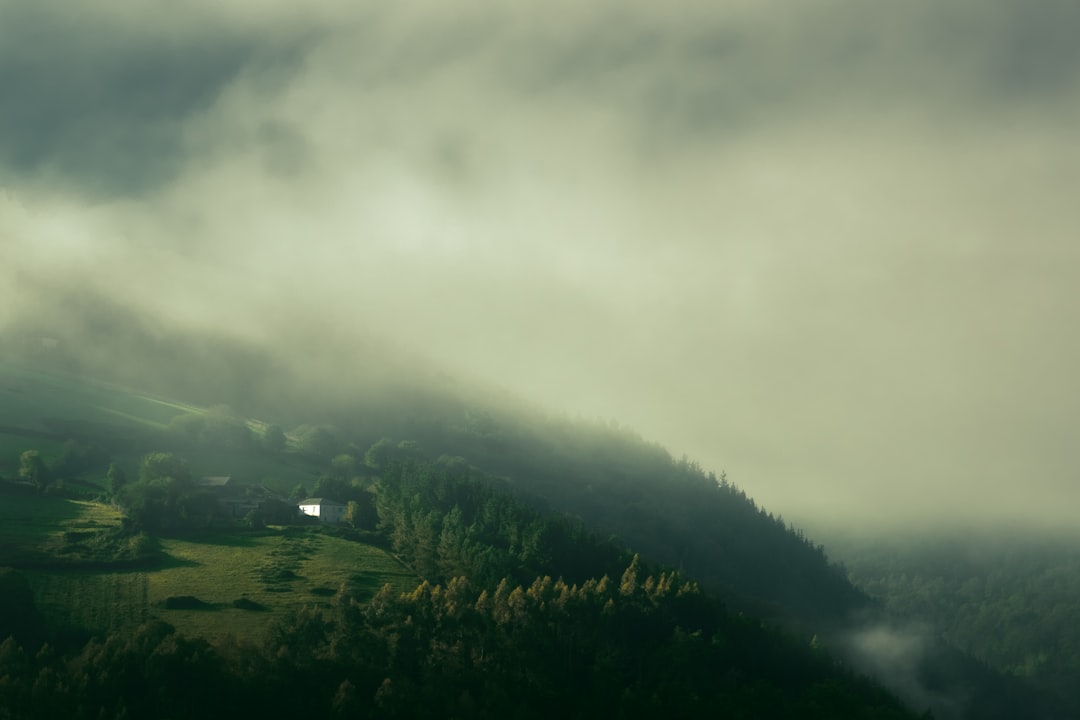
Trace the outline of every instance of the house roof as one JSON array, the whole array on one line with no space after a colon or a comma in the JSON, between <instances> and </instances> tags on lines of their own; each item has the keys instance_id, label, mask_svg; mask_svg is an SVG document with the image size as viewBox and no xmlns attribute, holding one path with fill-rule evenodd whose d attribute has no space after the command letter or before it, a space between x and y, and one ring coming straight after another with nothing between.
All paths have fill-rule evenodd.
<instances>
[{"instance_id":1,"label":"house roof","mask_svg":"<svg viewBox=\"0 0 1080 720\"><path fill-rule=\"evenodd\" d=\"M327 498L308 498L299 502L298 505L302 506L313 505L317 505L321 506L326 505L332 505L345 506L345 503Z\"/></svg>"},{"instance_id":2,"label":"house roof","mask_svg":"<svg viewBox=\"0 0 1080 720\"><path fill-rule=\"evenodd\" d=\"M199 485L206 487L225 487L231 480L231 476L203 476L198 482Z\"/></svg>"}]
</instances>

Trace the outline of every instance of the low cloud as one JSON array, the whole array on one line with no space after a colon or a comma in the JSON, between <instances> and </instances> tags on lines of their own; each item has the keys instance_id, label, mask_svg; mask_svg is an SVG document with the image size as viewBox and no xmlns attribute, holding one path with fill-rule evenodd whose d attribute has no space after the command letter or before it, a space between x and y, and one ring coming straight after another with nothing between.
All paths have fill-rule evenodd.
<instances>
[{"instance_id":1,"label":"low cloud","mask_svg":"<svg viewBox=\"0 0 1080 720\"><path fill-rule=\"evenodd\" d=\"M634 2L507 7L316 3L301 13L287 4L185 2L153 14L138 3L115 0L67 15L48 7L0 1L0 67L12 113L0 113L0 244L0 327L42 311L56 287L96 293L168 327L236 332L281 346L282 318L315 318L341 337L385 338L386 343L573 413L614 417L730 476L785 518L960 516L1070 522L1079 499L1071 471L1079 342L1070 328L1078 284L1073 189L1080 178L1080 148L1075 139L1080 51L1067 32L1078 12L1068 3L969 2L940 7L871 8L850 2L681 4L678 12Z\"/></svg>"},{"instance_id":2,"label":"low cloud","mask_svg":"<svg viewBox=\"0 0 1080 720\"><path fill-rule=\"evenodd\" d=\"M859 670L878 680L895 693L910 707L917 710L932 709L936 716L947 718L964 718L970 699L954 688L948 696L930 687L925 677L932 673L930 656L935 642L927 627L915 624L904 627L897 627L889 625L877 625L865 628L852 634L843 650Z\"/></svg>"}]
</instances>

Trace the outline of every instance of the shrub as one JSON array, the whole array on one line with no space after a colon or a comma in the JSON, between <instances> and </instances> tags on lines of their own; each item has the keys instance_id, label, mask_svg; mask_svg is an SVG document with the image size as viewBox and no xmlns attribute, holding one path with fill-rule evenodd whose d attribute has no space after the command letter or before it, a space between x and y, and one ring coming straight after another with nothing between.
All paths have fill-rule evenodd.
<instances>
[{"instance_id":1,"label":"shrub","mask_svg":"<svg viewBox=\"0 0 1080 720\"><path fill-rule=\"evenodd\" d=\"M165 608L177 610L181 609L196 610L214 609L212 605L201 600L193 596L170 596L165 601Z\"/></svg>"},{"instance_id":2,"label":"shrub","mask_svg":"<svg viewBox=\"0 0 1080 720\"><path fill-rule=\"evenodd\" d=\"M264 605L246 598L240 598L232 601L232 607L243 610L256 611L266 611L268 608Z\"/></svg>"}]
</instances>

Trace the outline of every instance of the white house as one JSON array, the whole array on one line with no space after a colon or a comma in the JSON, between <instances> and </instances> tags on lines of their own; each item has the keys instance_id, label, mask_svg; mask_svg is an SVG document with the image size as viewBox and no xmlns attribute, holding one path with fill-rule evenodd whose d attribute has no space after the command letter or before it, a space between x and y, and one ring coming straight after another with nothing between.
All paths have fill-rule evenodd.
<instances>
[{"instance_id":1,"label":"white house","mask_svg":"<svg viewBox=\"0 0 1080 720\"><path fill-rule=\"evenodd\" d=\"M318 518L321 522L332 523L340 523L344 522L347 506L343 503L337 501L324 498L309 498L301 501L299 504L300 511L306 515Z\"/></svg>"}]
</instances>

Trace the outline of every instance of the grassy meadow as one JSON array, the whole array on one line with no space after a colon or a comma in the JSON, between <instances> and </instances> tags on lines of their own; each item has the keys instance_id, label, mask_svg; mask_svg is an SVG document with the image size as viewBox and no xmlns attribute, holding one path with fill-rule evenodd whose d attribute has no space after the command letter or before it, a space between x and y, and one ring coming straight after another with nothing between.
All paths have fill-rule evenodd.
<instances>
[{"instance_id":1,"label":"grassy meadow","mask_svg":"<svg viewBox=\"0 0 1080 720\"><path fill-rule=\"evenodd\" d=\"M283 529L256 535L222 536L199 541L168 539L161 541L167 557L160 569L132 571L27 571L39 609L61 624L79 625L95 632L121 632L149 619L163 619L185 634L210 638L227 634L258 640L272 622L294 609L327 603L344 582L368 597L386 583L400 590L413 589L419 580L394 558L378 548L306 530L298 533ZM194 598L193 607L170 607L192 602L178 599Z\"/></svg>"},{"instance_id":2,"label":"grassy meadow","mask_svg":"<svg viewBox=\"0 0 1080 720\"><path fill-rule=\"evenodd\" d=\"M185 539L161 538L163 561L147 569L103 569L101 564L79 562L64 552L72 537L81 540L96 533L106 533L120 524L119 512L106 505L41 495L5 492L0 495L0 566L16 565L31 583L37 605L54 627L79 626L95 633L121 632L155 617L170 623L186 634L209 637L229 634L257 640L273 620L303 606L325 604L345 583L360 597L369 597L385 583L403 591L415 587L419 579L394 558L377 547L326 534L317 528L274 527L258 532L227 532Z\"/></svg>"},{"instance_id":3,"label":"grassy meadow","mask_svg":"<svg viewBox=\"0 0 1080 720\"><path fill-rule=\"evenodd\" d=\"M50 374L0 362L0 477L16 477L20 455L27 450L37 450L50 466L60 457L69 438L105 445L111 458L132 478L137 474L140 461L144 453L171 448L173 441L162 435L177 417L187 415L204 415L208 409L80 377ZM181 454L188 460L193 475L230 475L245 482L260 484L285 494L298 483L311 484L322 466L295 450L295 443L288 438L288 451L274 455L233 448L203 447ZM85 474L80 478L90 489L104 484L105 465L99 469ZM260 438L268 426L263 421L250 419L245 422L256 438Z\"/></svg>"},{"instance_id":4,"label":"grassy meadow","mask_svg":"<svg viewBox=\"0 0 1080 720\"><path fill-rule=\"evenodd\" d=\"M21 492L2 492L0 496L0 566L61 561L63 548L70 544L65 537L85 535L120 527L120 512L105 504Z\"/></svg>"},{"instance_id":5,"label":"grassy meadow","mask_svg":"<svg viewBox=\"0 0 1080 720\"><path fill-rule=\"evenodd\" d=\"M140 426L154 428L163 428L177 415L201 411L196 407L83 378L43 373L30 369L0 362L0 425L9 425L36 430L46 430L48 425L42 421L52 418L60 418L70 421L96 422L122 427Z\"/></svg>"},{"instance_id":6,"label":"grassy meadow","mask_svg":"<svg viewBox=\"0 0 1080 720\"><path fill-rule=\"evenodd\" d=\"M225 529L195 537L158 539L163 560L151 564L111 562L118 548L131 539L118 532L122 518L118 508L102 503L34 492L27 486L5 485L0 490L0 566L16 566L30 581L37 605L55 628L82 627L95 633L118 632L157 617L188 634L208 637L229 633L255 639L274 620L302 606L327 603L344 583L359 597L371 597L384 583L403 590L415 588L418 578L384 550L307 527L272 527L259 532ZM201 415L207 410L83 378L48 374L0 362L0 477L15 478L21 452L37 449L49 464L62 454L67 434L93 442L100 438L112 459L134 478L143 453L158 449L161 434L178 415ZM231 475L246 484L261 485L286 494L297 482L312 483L322 466L292 447L276 455L249 450L205 446L183 453L194 475ZM91 490L104 483L105 465L66 481ZM251 419L246 422L257 438L265 431L265 424Z\"/></svg>"},{"instance_id":7,"label":"grassy meadow","mask_svg":"<svg viewBox=\"0 0 1080 720\"><path fill-rule=\"evenodd\" d=\"M166 568L148 574L146 595L151 616L161 618L187 634L208 636L230 633L245 637L258 637L272 620L307 605L327 603L343 584L348 584L363 595L372 594L386 583L401 590L412 589L419 581L414 574L381 549L314 531L282 528L259 534L222 536L197 542L186 540L165 540L162 545L169 558ZM206 604L202 609L170 609L164 606L169 598L191 596Z\"/></svg>"},{"instance_id":8,"label":"grassy meadow","mask_svg":"<svg viewBox=\"0 0 1080 720\"><path fill-rule=\"evenodd\" d=\"M12 476L16 473L20 454L26 450L38 450L49 464L59 457L69 436L76 434L88 440L99 441L104 438L121 445L165 429L171 420L178 415L204 412L198 408L83 378L49 374L0 362L0 476Z\"/></svg>"}]
</instances>

